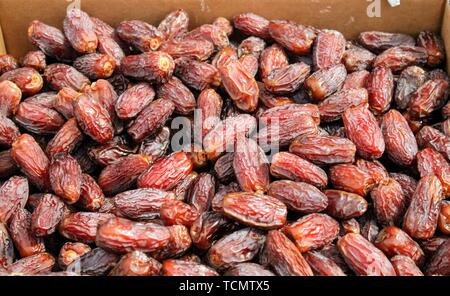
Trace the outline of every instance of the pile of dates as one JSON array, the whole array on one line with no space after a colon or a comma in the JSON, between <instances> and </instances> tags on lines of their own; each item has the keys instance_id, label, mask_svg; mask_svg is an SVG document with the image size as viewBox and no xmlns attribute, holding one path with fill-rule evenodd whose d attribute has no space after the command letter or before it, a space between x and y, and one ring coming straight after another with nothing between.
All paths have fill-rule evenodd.
<instances>
[{"instance_id":1,"label":"pile of dates","mask_svg":"<svg viewBox=\"0 0 450 296\"><path fill-rule=\"evenodd\" d=\"M450 199L450 126L449 79L444 70L445 52L441 38L432 32L421 32L416 38L402 34L370 31L361 33L356 41L347 41L339 31L315 28L284 20L268 20L252 13L242 13L231 21L221 18L189 31L189 17L183 9L168 14L157 27L140 20L125 20L115 28L78 9L69 9L63 23L63 31L36 20L28 28L28 40L37 48L18 60L8 54L0 56L0 262L0 275L112 275L116 276L181 275L341 276L346 275L393 276L450 275ZM178 149L174 143L179 141L178 123L200 127L196 138Z\"/></svg>"}]
</instances>

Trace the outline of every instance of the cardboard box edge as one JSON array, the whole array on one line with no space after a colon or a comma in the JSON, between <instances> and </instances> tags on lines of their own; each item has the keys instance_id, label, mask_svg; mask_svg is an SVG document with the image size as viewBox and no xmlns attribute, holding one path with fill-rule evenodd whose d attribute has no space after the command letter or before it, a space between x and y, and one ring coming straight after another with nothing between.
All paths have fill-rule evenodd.
<instances>
[{"instance_id":1,"label":"cardboard box edge","mask_svg":"<svg viewBox=\"0 0 450 296\"><path fill-rule=\"evenodd\" d=\"M444 42L445 49L447 58L446 63L447 72L450 71L450 42L450 3L447 1L445 5L444 12L444 14L441 27L441 36Z\"/></svg>"},{"instance_id":2,"label":"cardboard box edge","mask_svg":"<svg viewBox=\"0 0 450 296\"><path fill-rule=\"evenodd\" d=\"M0 26L0 54L6 54L6 49L5 42L3 36L1 25Z\"/></svg>"}]
</instances>

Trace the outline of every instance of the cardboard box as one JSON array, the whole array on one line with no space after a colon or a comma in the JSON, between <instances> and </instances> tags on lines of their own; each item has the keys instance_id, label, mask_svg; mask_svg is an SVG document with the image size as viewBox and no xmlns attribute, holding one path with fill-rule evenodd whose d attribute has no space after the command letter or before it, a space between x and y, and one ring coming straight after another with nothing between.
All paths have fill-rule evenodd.
<instances>
[{"instance_id":1,"label":"cardboard box","mask_svg":"<svg viewBox=\"0 0 450 296\"><path fill-rule=\"evenodd\" d=\"M80 3L83 10L115 26L121 21L127 19L140 19L156 25L170 11L180 8L187 10L191 19L190 26L195 27L201 24L212 22L217 16L223 16L230 19L241 12L253 12L271 19L281 18L293 20L303 24L311 25L320 28L330 28L340 30L348 39L355 38L361 31L374 30L408 33L414 35L423 30L430 30L441 33L446 45L448 57L450 54L450 5L444 0L402 0L400 6L391 7L386 0L106 0L0 0L0 53L7 52L17 57L21 56L31 48L26 36L28 24L34 19L38 19L51 25L61 28L66 9L70 5ZM3 39L1 33L3 29Z\"/></svg>"}]
</instances>

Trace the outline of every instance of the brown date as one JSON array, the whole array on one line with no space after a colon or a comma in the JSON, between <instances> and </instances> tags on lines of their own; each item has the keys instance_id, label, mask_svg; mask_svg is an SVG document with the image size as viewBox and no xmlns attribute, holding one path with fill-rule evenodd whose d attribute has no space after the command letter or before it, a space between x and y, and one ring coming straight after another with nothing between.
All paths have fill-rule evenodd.
<instances>
[{"instance_id":1,"label":"brown date","mask_svg":"<svg viewBox=\"0 0 450 296\"><path fill-rule=\"evenodd\" d=\"M37 20L33 20L30 24L28 28L28 38L31 43L36 46L49 57L52 57L59 61L64 62L70 62L76 57L76 53L69 42L66 38L64 34L59 29L55 28Z\"/></svg>"},{"instance_id":2,"label":"brown date","mask_svg":"<svg viewBox=\"0 0 450 296\"><path fill-rule=\"evenodd\" d=\"M75 242L66 242L61 248L59 253L58 260L58 264L60 268L64 270L74 261L78 258L91 251L91 247L83 243Z\"/></svg>"},{"instance_id":3,"label":"brown date","mask_svg":"<svg viewBox=\"0 0 450 296\"><path fill-rule=\"evenodd\" d=\"M232 233L219 240L208 250L207 257L208 263L213 267L221 270L226 269L236 264L250 261L256 257L263 245L265 240L265 237L262 232L249 228L245 228Z\"/></svg>"},{"instance_id":4,"label":"brown date","mask_svg":"<svg viewBox=\"0 0 450 296\"><path fill-rule=\"evenodd\" d=\"M42 76L34 68L26 67L22 67L24 68L19 68L6 72L0 76L0 82L5 81L11 81L19 87L23 94L33 95L39 92L43 87L44 81Z\"/></svg>"},{"instance_id":5,"label":"brown date","mask_svg":"<svg viewBox=\"0 0 450 296\"><path fill-rule=\"evenodd\" d=\"M339 224L336 220L325 214L315 213L304 216L295 222L284 227L283 232L294 241L298 249L302 253L312 250L320 249L326 245L327 245L336 239L339 233Z\"/></svg>"},{"instance_id":6,"label":"brown date","mask_svg":"<svg viewBox=\"0 0 450 296\"><path fill-rule=\"evenodd\" d=\"M314 43L313 52L313 58L314 66L315 70L318 70L331 67L341 62L344 54L346 45L346 41L344 37L340 32L333 30L322 30L318 33Z\"/></svg>"},{"instance_id":7,"label":"brown date","mask_svg":"<svg viewBox=\"0 0 450 296\"><path fill-rule=\"evenodd\" d=\"M76 160L72 156L64 154L56 154L53 158L49 168L49 176L52 189L55 193L63 199L66 203L71 204L77 202L79 198L81 193L82 173L81 168Z\"/></svg>"},{"instance_id":8,"label":"brown date","mask_svg":"<svg viewBox=\"0 0 450 296\"><path fill-rule=\"evenodd\" d=\"M130 154L109 165L103 169L99 176L98 181L99 186L100 186L105 194L109 195L118 193L129 189L134 186L138 177L148 168L152 161L147 156L136 154Z\"/></svg>"},{"instance_id":9,"label":"brown date","mask_svg":"<svg viewBox=\"0 0 450 296\"><path fill-rule=\"evenodd\" d=\"M14 83L10 81L6 80L0 82L0 109L2 114L8 117L15 114L19 105L20 101L22 97L22 92L20 88Z\"/></svg>"},{"instance_id":10,"label":"brown date","mask_svg":"<svg viewBox=\"0 0 450 296\"><path fill-rule=\"evenodd\" d=\"M164 39L168 39L175 38L187 32L189 23L189 17L186 11L182 9L178 9L166 15L162 21L158 24L158 30L164 35Z\"/></svg>"},{"instance_id":11,"label":"brown date","mask_svg":"<svg viewBox=\"0 0 450 296\"><path fill-rule=\"evenodd\" d=\"M316 36L314 29L296 23L291 21L278 20L274 20L269 22L268 28L271 39L272 38L278 43L290 51L296 54L307 54L310 52Z\"/></svg>"},{"instance_id":12,"label":"brown date","mask_svg":"<svg viewBox=\"0 0 450 296\"><path fill-rule=\"evenodd\" d=\"M257 15L253 13L243 13L234 17L233 21L235 29L242 31L244 34L258 37L264 39L270 39L269 30L269 20L268 20L261 16Z\"/></svg>"},{"instance_id":13,"label":"brown date","mask_svg":"<svg viewBox=\"0 0 450 296\"><path fill-rule=\"evenodd\" d=\"M393 266L396 272L397 276L423 276L422 272L417 266L412 259L406 256L398 255L396 256L395 256L390 259Z\"/></svg>"},{"instance_id":14,"label":"brown date","mask_svg":"<svg viewBox=\"0 0 450 296\"><path fill-rule=\"evenodd\" d=\"M418 150L418 146L414 135L402 114L395 110L391 110L382 117L381 124L381 129L384 139L387 154L392 161L399 165L406 166L412 165L416 157Z\"/></svg>"},{"instance_id":15,"label":"brown date","mask_svg":"<svg viewBox=\"0 0 450 296\"><path fill-rule=\"evenodd\" d=\"M137 80L143 80L149 82L165 83L172 75L175 67L174 61L169 54L161 51L156 51L154 52L147 52L137 55L133 55L127 56L122 59L120 69L124 75Z\"/></svg>"},{"instance_id":16,"label":"brown date","mask_svg":"<svg viewBox=\"0 0 450 296\"><path fill-rule=\"evenodd\" d=\"M364 276L395 276L396 274L392 265L386 256L371 243L359 234L349 233L339 239L337 244L340 252L347 263L357 275Z\"/></svg>"},{"instance_id":17,"label":"brown date","mask_svg":"<svg viewBox=\"0 0 450 296\"><path fill-rule=\"evenodd\" d=\"M382 132L375 117L366 106L360 105L360 106L347 109L343 115L343 120L347 137L356 145L357 151L363 158L372 159L380 158L384 152L385 148L385 144Z\"/></svg>"},{"instance_id":18,"label":"brown date","mask_svg":"<svg viewBox=\"0 0 450 296\"><path fill-rule=\"evenodd\" d=\"M180 151L174 153L159 160L154 163L143 173L139 177L137 181L138 188L153 188L165 190L172 190L178 183L182 179L188 175L192 170L192 164L185 152Z\"/></svg>"},{"instance_id":19,"label":"brown date","mask_svg":"<svg viewBox=\"0 0 450 296\"><path fill-rule=\"evenodd\" d=\"M96 53L92 53L80 57L76 59L73 63L73 67L89 78L94 80L98 79L102 79L109 78L113 73L116 67L116 63L114 59L108 55L104 54Z\"/></svg>"},{"instance_id":20,"label":"brown date","mask_svg":"<svg viewBox=\"0 0 450 296\"><path fill-rule=\"evenodd\" d=\"M362 45L368 49L376 52L380 52L395 46L414 46L415 42L414 38L408 35L404 34L373 31L366 31L368 32L363 32L359 34L358 40Z\"/></svg>"},{"instance_id":21,"label":"brown date","mask_svg":"<svg viewBox=\"0 0 450 296\"><path fill-rule=\"evenodd\" d=\"M249 226L264 229L274 229L282 227L286 221L287 209L285 205L277 199L269 196L259 194L243 192L238 192L236 193L230 193L225 196L223 202L223 212L229 217Z\"/></svg>"},{"instance_id":22,"label":"brown date","mask_svg":"<svg viewBox=\"0 0 450 296\"><path fill-rule=\"evenodd\" d=\"M422 178L419 182L412 198L411 203L407 211L403 220L403 229L412 237L418 239L429 239L434 235L437 225L439 216L440 204L442 197L442 186L438 178L433 175L429 175Z\"/></svg>"},{"instance_id":23,"label":"brown date","mask_svg":"<svg viewBox=\"0 0 450 296\"><path fill-rule=\"evenodd\" d=\"M351 163L355 161L356 147L350 140L344 138L333 136L306 136L299 138L292 143L289 148L290 152L299 156L317 165L329 165L343 163Z\"/></svg>"},{"instance_id":24,"label":"brown date","mask_svg":"<svg viewBox=\"0 0 450 296\"><path fill-rule=\"evenodd\" d=\"M187 86L184 85L182 81L175 77L173 77L170 79L158 89L158 99L170 100L174 104L176 113L187 115L193 112L196 106L196 101L194 96Z\"/></svg>"},{"instance_id":25,"label":"brown date","mask_svg":"<svg viewBox=\"0 0 450 296\"><path fill-rule=\"evenodd\" d=\"M33 137L27 134L23 134L18 137L12 145L11 156L24 173L34 185L43 190L47 190L50 189L49 171L50 162L42 149Z\"/></svg>"},{"instance_id":26,"label":"brown date","mask_svg":"<svg viewBox=\"0 0 450 296\"><path fill-rule=\"evenodd\" d=\"M138 189L121 192L114 197L114 203L118 212L124 217L135 220L148 220L158 218L161 207L167 202L175 200L175 196L172 192L168 192L157 189L147 188L145 189Z\"/></svg>"},{"instance_id":27,"label":"brown date","mask_svg":"<svg viewBox=\"0 0 450 296\"><path fill-rule=\"evenodd\" d=\"M104 223L99 225L95 241L97 246L115 253L125 253L133 251L152 252L160 249L164 247L169 243L170 237L170 232L168 228L157 224L136 222L122 218L115 217L108 220Z\"/></svg>"},{"instance_id":28,"label":"brown date","mask_svg":"<svg viewBox=\"0 0 450 296\"><path fill-rule=\"evenodd\" d=\"M143 110L142 110L128 129L128 134L137 142L143 141L146 137L151 136L158 131L159 128L162 127L175 110L175 106L173 102L168 100L159 99L152 102Z\"/></svg>"},{"instance_id":29,"label":"brown date","mask_svg":"<svg viewBox=\"0 0 450 296\"><path fill-rule=\"evenodd\" d=\"M157 261L151 257L147 256L145 253L138 251L134 251L123 256L111 271L108 275L111 276L156 276L160 275L162 265Z\"/></svg>"},{"instance_id":30,"label":"brown date","mask_svg":"<svg viewBox=\"0 0 450 296\"><path fill-rule=\"evenodd\" d=\"M441 37L434 33L429 31L424 31L419 34L417 41L417 45L421 47L425 48L428 57L427 60L427 64L433 67L437 66L441 64L445 58L445 52L443 40L442 41Z\"/></svg>"},{"instance_id":31,"label":"brown date","mask_svg":"<svg viewBox=\"0 0 450 296\"><path fill-rule=\"evenodd\" d=\"M280 178L284 178L289 179L294 181L305 182L315 186L321 189L326 187L328 180L327 174L319 167L302 158L291 153L285 152L279 152L273 156L270 171L273 176Z\"/></svg>"},{"instance_id":32,"label":"brown date","mask_svg":"<svg viewBox=\"0 0 450 296\"><path fill-rule=\"evenodd\" d=\"M161 32L155 27L143 21L137 20L130 20L121 22L116 29L117 35L125 42L129 44L141 52L145 52L158 50L164 38L163 33Z\"/></svg>"},{"instance_id":33,"label":"brown date","mask_svg":"<svg viewBox=\"0 0 450 296\"><path fill-rule=\"evenodd\" d=\"M71 240L88 244L95 242L96 235L98 226L114 216L113 214L105 213L83 212L75 212L77 213L72 213L65 216L59 225L58 231L62 236Z\"/></svg>"},{"instance_id":34,"label":"brown date","mask_svg":"<svg viewBox=\"0 0 450 296\"><path fill-rule=\"evenodd\" d=\"M331 216L336 218L345 219L349 219L362 216L366 212L368 208L368 203L364 198L359 195L353 193L337 190L329 190L331 189L323 191L328 199L328 205L325 211L327 213Z\"/></svg>"},{"instance_id":35,"label":"brown date","mask_svg":"<svg viewBox=\"0 0 450 296\"><path fill-rule=\"evenodd\" d=\"M306 79L304 83L304 86L312 98L317 101L322 101L326 98L334 93L341 88L344 82L347 75L347 72L343 64L337 64L337 65L324 69L315 72Z\"/></svg>"},{"instance_id":36,"label":"brown date","mask_svg":"<svg viewBox=\"0 0 450 296\"><path fill-rule=\"evenodd\" d=\"M23 67L29 67L33 68L39 72L43 72L45 69L47 65L45 53L40 50L36 50L38 51L31 51L26 54L21 60L20 62Z\"/></svg>"},{"instance_id":37,"label":"brown date","mask_svg":"<svg viewBox=\"0 0 450 296\"><path fill-rule=\"evenodd\" d=\"M285 204L291 210L296 212L308 214L310 213L320 212L327 208L328 203L327 196L315 187L309 184L301 182L297 182L286 180L278 180L280 181L275 181L270 184L268 190L268 195L276 198Z\"/></svg>"},{"instance_id":38,"label":"brown date","mask_svg":"<svg viewBox=\"0 0 450 296\"><path fill-rule=\"evenodd\" d=\"M418 244L407 234L399 228L393 226L389 226L382 229L379 233L374 243L377 248L381 250L390 258L396 255L402 255L406 256L410 258L419 266L424 262L425 257L424 253Z\"/></svg>"},{"instance_id":39,"label":"brown date","mask_svg":"<svg viewBox=\"0 0 450 296\"><path fill-rule=\"evenodd\" d=\"M271 267L278 276L313 276L313 271L305 259L292 241L290 241L281 231L273 230L267 234L265 245L261 255L260 256L260 261L262 265Z\"/></svg>"},{"instance_id":40,"label":"brown date","mask_svg":"<svg viewBox=\"0 0 450 296\"><path fill-rule=\"evenodd\" d=\"M35 236L32 230L32 214L26 210L20 207L16 212L12 218L11 222L9 226L10 235L14 243L16 249L21 257L26 257L34 255L40 253L45 252L46 248L44 242L41 238Z\"/></svg>"},{"instance_id":41,"label":"brown date","mask_svg":"<svg viewBox=\"0 0 450 296\"><path fill-rule=\"evenodd\" d=\"M92 53L96 51L98 44L98 40L97 36L95 32L95 26L91 19L87 13L79 9L75 8L72 8L67 10L66 16L63 23L64 33L67 38L72 46L75 50L81 53Z\"/></svg>"}]
</instances>

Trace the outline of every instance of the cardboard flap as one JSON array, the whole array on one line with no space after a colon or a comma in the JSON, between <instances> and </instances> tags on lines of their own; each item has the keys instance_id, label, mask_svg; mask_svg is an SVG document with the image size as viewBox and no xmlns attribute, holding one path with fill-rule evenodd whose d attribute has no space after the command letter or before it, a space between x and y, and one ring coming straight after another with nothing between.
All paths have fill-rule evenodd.
<instances>
[{"instance_id":1,"label":"cardboard flap","mask_svg":"<svg viewBox=\"0 0 450 296\"><path fill-rule=\"evenodd\" d=\"M391 7L387 1L381 0L283 0L137 0L110 0L106 1L90 0L75 0L71 1L59 0L0 0L0 25L2 26L7 50L10 54L20 57L31 48L26 35L28 25L33 19L38 19L51 25L61 28L67 6L79 2L83 10L115 26L121 21L127 19L141 19L156 25L169 12L179 8L187 10L191 18L191 27L210 22L219 16L230 18L242 12L253 12L271 19L281 18L294 20L300 23L311 25L321 28L331 28L341 31L349 38L355 38L359 32L369 30L378 30L416 34L422 30L440 31L445 2L445 0L409 0L398 7Z\"/></svg>"},{"instance_id":2,"label":"cardboard flap","mask_svg":"<svg viewBox=\"0 0 450 296\"><path fill-rule=\"evenodd\" d=\"M446 59L447 67L447 71L449 71L450 69L450 18L450 3L447 3L445 9L445 13L443 18L441 35L443 39L445 45L447 60Z\"/></svg>"},{"instance_id":3,"label":"cardboard flap","mask_svg":"<svg viewBox=\"0 0 450 296\"><path fill-rule=\"evenodd\" d=\"M4 54L6 53L6 49L4 40L1 25L0 28L0 54Z\"/></svg>"}]
</instances>

